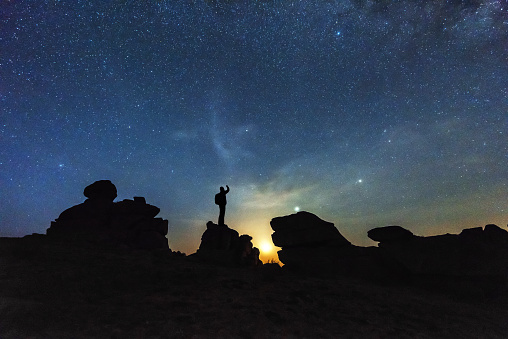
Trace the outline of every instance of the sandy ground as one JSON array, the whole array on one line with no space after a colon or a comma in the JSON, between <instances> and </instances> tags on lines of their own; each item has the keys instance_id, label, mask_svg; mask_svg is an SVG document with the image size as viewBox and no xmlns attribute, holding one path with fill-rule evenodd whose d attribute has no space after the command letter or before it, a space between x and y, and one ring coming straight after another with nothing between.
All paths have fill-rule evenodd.
<instances>
[{"instance_id":1,"label":"sandy ground","mask_svg":"<svg viewBox=\"0 0 508 339\"><path fill-rule=\"evenodd\" d=\"M358 338L508 338L508 302L505 294L484 293L481 289L450 286L439 291L430 290L417 282L393 283L378 283L348 278L321 278L298 275L269 265L256 269L219 267L195 262L184 257L171 256L166 252L133 252L58 244L38 237L19 239L0 238L0 338Z\"/></svg>"}]
</instances>

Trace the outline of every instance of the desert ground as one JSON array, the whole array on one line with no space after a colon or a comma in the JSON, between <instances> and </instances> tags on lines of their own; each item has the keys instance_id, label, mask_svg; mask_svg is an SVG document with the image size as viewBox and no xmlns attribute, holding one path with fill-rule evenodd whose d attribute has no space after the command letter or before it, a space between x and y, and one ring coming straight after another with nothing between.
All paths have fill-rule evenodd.
<instances>
[{"instance_id":1,"label":"desert ground","mask_svg":"<svg viewBox=\"0 0 508 339\"><path fill-rule=\"evenodd\" d=\"M473 282L422 280L376 282L346 277L320 277L299 274L269 263L257 268L234 268L202 263L188 257L164 251L137 251L64 243L33 235L22 238L0 238L0 338L293 338L508 338L508 298L502 290Z\"/></svg>"}]
</instances>

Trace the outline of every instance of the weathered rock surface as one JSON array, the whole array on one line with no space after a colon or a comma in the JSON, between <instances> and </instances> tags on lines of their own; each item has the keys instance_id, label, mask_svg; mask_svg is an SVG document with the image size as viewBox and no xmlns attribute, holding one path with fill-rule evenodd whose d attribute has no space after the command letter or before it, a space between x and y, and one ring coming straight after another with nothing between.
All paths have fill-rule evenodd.
<instances>
[{"instance_id":1,"label":"weathered rock surface","mask_svg":"<svg viewBox=\"0 0 508 339\"><path fill-rule=\"evenodd\" d=\"M495 225L489 224L484 229L480 227L465 229L458 235L454 234L449 234L425 237L413 236L391 237L376 236L380 234L391 234L393 228L380 228L369 231L369 238L380 241L378 247L393 261L401 264L412 273L416 275L462 277L495 277L504 279L508 278L508 232ZM397 230L398 234L403 234L402 230Z\"/></svg>"},{"instance_id":2,"label":"weathered rock surface","mask_svg":"<svg viewBox=\"0 0 508 339\"><path fill-rule=\"evenodd\" d=\"M63 238L67 240L84 241L100 243L109 243L139 249L169 249L166 237L168 230L168 221L161 218L154 218L161 211L158 207L147 204L144 197L136 197L132 200L128 199L118 202L113 202L117 195L116 187L108 180L100 180L86 187L83 194L88 198L82 203L63 211L57 219L53 221L47 231L47 236Z\"/></svg>"},{"instance_id":3,"label":"weathered rock surface","mask_svg":"<svg viewBox=\"0 0 508 339\"><path fill-rule=\"evenodd\" d=\"M263 264L259 259L259 251L251 242L252 238L248 235L241 235L235 230L230 228L226 225L218 225L209 220L206 229L202 236L199 250L192 256L202 261L235 266L259 266Z\"/></svg>"}]
</instances>

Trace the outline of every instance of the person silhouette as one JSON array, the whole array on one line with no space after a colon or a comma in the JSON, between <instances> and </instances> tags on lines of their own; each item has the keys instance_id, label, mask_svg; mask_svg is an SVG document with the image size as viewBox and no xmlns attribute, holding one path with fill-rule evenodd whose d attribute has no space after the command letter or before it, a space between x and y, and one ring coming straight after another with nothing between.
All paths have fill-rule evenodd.
<instances>
[{"instance_id":1,"label":"person silhouette","mask_svg":"<svg viewBox=\"0 0 508 339\"><path fill-rule=\"evenodd\" d=\"M220 225L224 225L224 219L227 201L226 199L226 195L230 190L228 185L226 185L226 190L221 186L220 188L220 192L215 195L215 202L219 207L219 213L218 224Z\"/></svg>"}]
</instances>

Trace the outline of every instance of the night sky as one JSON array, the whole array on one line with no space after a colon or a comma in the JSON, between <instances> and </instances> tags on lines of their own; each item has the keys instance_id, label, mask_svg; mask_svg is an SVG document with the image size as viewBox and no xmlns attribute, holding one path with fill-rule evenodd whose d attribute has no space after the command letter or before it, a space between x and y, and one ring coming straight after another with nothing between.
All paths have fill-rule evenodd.
<instances>
[{"instance_id":1,"label":"night sky","mask_svg":"<svg viewBox=\"0 0 508 339\"><path fill-rule=\"evenodd\" d=\"M342 234L356 245L375 245L365 234L371 228L398 224L420 235L458 233L461 229L495 223L505 228L508 220L508 4L504 0L398 1L336 0L192 1L2 1L0 3L0 237L42 233L63 210L84 200L83 188L96 180L109 179L117 186L119 200L140 196L161 209L159 216L169 220L169 247L192 254L197 248L207 220L217 220L218 209L213 200L220 186L230 185L225 224L251 236L256 247L271 239L270 218L305 210L335 224ZM277 258L274 252L265 254L265 258Z\"/></svg>"}]
</instances>

